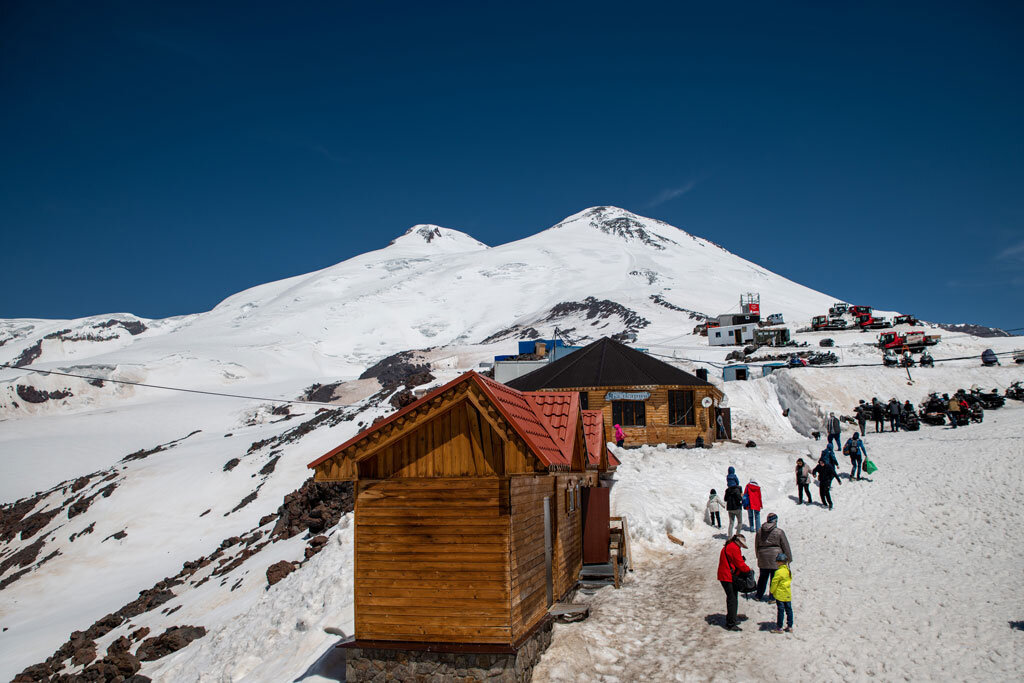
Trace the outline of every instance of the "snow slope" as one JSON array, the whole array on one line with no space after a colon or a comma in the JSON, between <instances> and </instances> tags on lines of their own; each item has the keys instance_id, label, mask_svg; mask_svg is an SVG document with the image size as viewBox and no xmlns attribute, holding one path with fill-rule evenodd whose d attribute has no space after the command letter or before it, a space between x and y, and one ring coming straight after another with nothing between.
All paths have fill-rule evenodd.
<instances>
[{"instance_id":1,"label":"snow slope","mask_svg":"<svg viewBox=\"0 0 1024 683\"><path fill-rule=\"evenodd\" d=\"M0 362L25 366L0 371L0 502L23 501L19 531L0 543L0 626L0 680L45 659L70 637L170 577L182 576L170 599L125 621L96 639L100 658L108 644L145 626L153 636L174 625L202 625L208 634L177 653L143 665L142 673L163 680L270 680L331 678L338 670L326 624L351 632L351 540L346 518L329 530L325 549L306 560L314 532L279 539L271 535L277 508L310 476L306 464L391 409L377 380L356 380L367 367L396 352L421 348L438 385L498 353L511 353L519 336L550 336L555 328L581 342L616 333L686 368L709 367L714 375L731 348L711 348L691 331L702 316L738 310L739 293L757 290L765 312L782 312L795 329L826 309L833 298L800 286L682 230L611 207L595 207L524 240L491 248L460 232L436 226L415 226L387 247L319 271L239 292L208 312L157 321L120 313L69 321L0 320ZM928 392L978 384L988 389L1023 377L1015 367L982 369L975 360L982 349L1012 350L1014 338L983 340L946 332L936 357L970 356L929 370L914 370L912 386L902 370L854 366L879 362L871 333L797 334L811 345L830 335L845 367L788 371L751 382L725 384L736 436L761 446L731 454L743 468L807 447L805 437L829 410L849 411L857 398L895 395L917 401ZM664 530L697 534L695 510L703 505L702 470L680 469L677 453L630 452L612 495L634 524L638 552L658 568L667 560ZM46 374L46 370L274 399L298 399L313 385L339 382L329 406L293 405L286 411L267 401L199 395ZM304 564L268 590L266 570L280 560ZM723 450L686 452L682 462L715 468ZM594 672L582 664L565 675L587 680ZM188 574L185 563L213 556L210 564Z\"/></svg>"}]
</instances>

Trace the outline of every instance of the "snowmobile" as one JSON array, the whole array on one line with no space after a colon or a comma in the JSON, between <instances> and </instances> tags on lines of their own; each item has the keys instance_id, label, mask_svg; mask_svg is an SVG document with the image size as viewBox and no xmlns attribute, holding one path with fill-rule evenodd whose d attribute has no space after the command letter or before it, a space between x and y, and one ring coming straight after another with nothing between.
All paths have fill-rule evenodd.
<instances>
[{"instance_id":1,"label":"snowmobile","mask_svg":"<svg viewBox=\"0 0 1024 683\"><path fill-rule=\"evenodd\" d=\"M896 354L891 351L887 351L883 356L883 362L885 366L890 367L894 367L899 364L899 360Z\"/></svg>"},{"instance_id":2,"label":"snowmobile","mask_svg":"<svg viewBox=\"0 0 1024 683\"><path fill-rule=\"evenodd\" d=\"M1006 400L994 390L990 393L985 393L979 390L972 392L985 410L990 410L1002 408Z\"/></svg>"},{"instance_id":3,"label":"snowmobile","mask_svg":"<svg viewBox=\"0 0 1024 683\"><path fill-rule=\"evenodd\" d=\"M979 423L983 422L984 416L984 408L980 402L975 402L969 409L969 418L970 422Z\"/></svg>"},{"instance_id":4,"label":"snowmobile","mask_svg":"<svg viewBox=\"0 0 1024 683\"><path fill-rule=\"evenodd\" d=\"M934 358L926 351L924 351L919 359L919 363L921 367L934 367Z\"/></svg>"},{"instance_id":5,"label":"snowmobile","mask_svg":"<svg viewBox=\"0 0 1024 683\"><path fill-rule=\"evenodd\" d=\"M943 412L922 412L920 416L920 420L932 426L943 426L946 422L946 414Z\"/></svg>"},{"instance_id":6,"label":"snowmobile","mask_svg":"<svg viewBox=\"0 0 1024 683\"><path fill-rule=\"evenodd\" d=\"M915 411L905 411L901 414L900 421L900 428L905 431L917 431L920 427L920 421Z\"/></svg>"},{"instance_id":7,"label":"snowmobile","mask_svg":"<svg viewBox=\"0 0 1024 683\"><path fill-rule=\"evenodd\" d=\"M834 347L834 340L831 338L825 338L819 341L819 346L824 347Z\"/></svg>"},{"instance_id":8,"label":"snowmobile","mask_svg":"<svg viewBox=\"0 0 1024 683\"><path fill-rule=\"evenodd\" d=\"M900 367L914 367L915 363L912 356L909 352L905 352L900 358Z\"/></svg>"},{"instance_id":9,"label":"snowmobile","mask_svg":"<svg viewBox=\"0 0 1024 683\"><path fill-rule=\"evenodd\" d=\"M807 360L810 365L819 365L838 364L838 358L833 352L827 352L823 353L819 352L811 355Z\"/></svg>"},{"instance_id":10,"label":"snowmobile","mask_svg":"<svg viewBox=\"0 0 1024 683\"><path fill-rule=\"evenodd\" d=\"M981 359L983 366L989 367L997 365L1000 365L998 358L994 351L991 349L987 349L982 352Z\"/></svg>"},{"instance_id":11,"label":"snowmobile","mask_svg":"<svg viewBox=\"0 0 1024 683\"><path fill-rule=\"evenodd\" d=\"M1015 381L1005 390L1005 397L1013 400L1024 401L1024 387L1020 381Z\"/></svg>"}]
</instances>

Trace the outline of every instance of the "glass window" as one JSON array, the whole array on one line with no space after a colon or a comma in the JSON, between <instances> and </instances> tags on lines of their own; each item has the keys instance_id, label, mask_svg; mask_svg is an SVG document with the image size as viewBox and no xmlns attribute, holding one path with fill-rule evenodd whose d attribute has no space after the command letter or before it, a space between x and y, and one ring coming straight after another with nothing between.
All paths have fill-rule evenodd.
<instances>
[{"instance_id":1,"label":"glass window","mask_svg":"<svg viewBox=\"0 0 1024 683\"><path fill-rule=\"evenodd\" d=\"M618 424L624 427L646 427L645 404L643 401L612 401L612 410L613 424Z\"/></svg>"},{"instance_id":2,"label":"glass window","mask_svg":"<svg viewBox=\"0 0 1024 683\"><path fill-rule=\"evenodd\" d=\"M580 400L580 404L581 410L589 410L589 392L579 392Z\"/></svg>"},{"instance_id":3,"label":"glass window","mask_svg":"<svg viewBox=\"0 0 1024 683\"><path fill-rule=\"evenodd\" d=\"M669 424L675 426L695 426L694 398L694 392L687 390L670 390L668 393L668 410Z\"/></svg>"}]
</instances>

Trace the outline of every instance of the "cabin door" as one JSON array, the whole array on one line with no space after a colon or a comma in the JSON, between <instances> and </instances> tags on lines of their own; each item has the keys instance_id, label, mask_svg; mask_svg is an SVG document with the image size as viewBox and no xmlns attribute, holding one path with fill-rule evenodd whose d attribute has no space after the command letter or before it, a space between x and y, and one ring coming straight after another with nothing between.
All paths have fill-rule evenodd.
<instances>
[{"instance_id":1,"label":"cabin door","mask_svg":"<svg viewBox=\"0 0 1024 683\"><path fill-rule=\"evenodd\" d=\"M734 332L735 344L738 345L742 345L743 342L742 337L742 330L737 328Z\"/></svg>"},{"instance_id":2,"label":"cabin door","mask_svg":"<svg viewBox=\"0 0 1024 683\"><path fill-rule=\"evenodd\" d=\"M546 586L546 604L549 608L553 603L553 583L552 562L553 554L552 531L551 496L543 498L544 520L545 572Z\"/></svg>"}]
</instances>

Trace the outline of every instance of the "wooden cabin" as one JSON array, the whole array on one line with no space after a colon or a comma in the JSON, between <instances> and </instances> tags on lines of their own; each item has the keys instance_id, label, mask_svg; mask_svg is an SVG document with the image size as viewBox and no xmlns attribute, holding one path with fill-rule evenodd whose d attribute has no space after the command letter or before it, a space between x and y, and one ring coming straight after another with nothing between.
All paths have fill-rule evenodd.
<instances>
[{"instance_id":1,"label":"wooden cabin","mask_svg":"<svg viewBox=\"0 0 1024 683\"><path fill-rule=\"evenodd\" d=\"M550 606L575 588L582 566L581 489L610 466L605 442L599 443L603 452L589 453L586 425L576 392L519 392L470 371L425 396L310 463L317 481L354 481L355 494L355 641L358 647L441 649L447 644L500 646L499 651L514 651L546 617Z\"/></svg>"},{"instance_id":2,"label":"wooden cabin","mask_svg":"<svg viewBox=\"0 0 1024 683\"><path fill-rule=\"evenodd\" d=\"M663 361L607 338L603 338L539 369L509 382L507 386L522 391L579 392L582 409L602 411L605 435L612 439L615 424L620 424L625 435L625 445L666 443L672 445L684 441L691 446L699 435L708 443L715 441L715 407L724 394L714 385ZM704 398L709 398L711 405L703 406Z\"/></svg>"}]
</instances>

